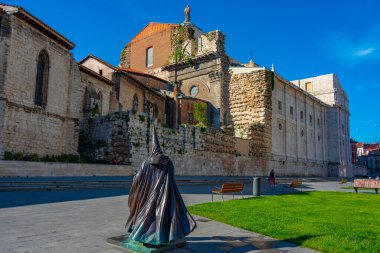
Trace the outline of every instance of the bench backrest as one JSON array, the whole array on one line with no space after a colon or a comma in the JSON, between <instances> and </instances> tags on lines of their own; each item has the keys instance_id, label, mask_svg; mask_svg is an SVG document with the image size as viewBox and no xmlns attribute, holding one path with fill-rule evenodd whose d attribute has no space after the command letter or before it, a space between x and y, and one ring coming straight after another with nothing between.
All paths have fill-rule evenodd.
<instances>
[{"instance_id":1,"label":"bench backrest","mask_svg":"<svg viewBox=\"0 0 380 253\"><path fill-rule=\"evenodd\" d=\"M290 185L290 187L297 187L302 185L302 181L297 180L293 180Z\"/></svg>"},{"instance_id":2,"label":"bench backrest","mask_svg":"<svg viewBox=\"0 0 380 253\"><path fill-rule=\"evenodd\" d=\"M244 184L240 183L236 184L223 184L220 191L223 192L239 192L243 191L244 187Z\"/></svg>"},{"instance_id":3,"label":"bench backrest","mask_svg":"<svg viewBox=\"0 0 380 253\"><path fill-rule=\"evenodd\" d=\"M354 187L361 188L367 188L380 189L380 180L370 179L355 179L354 182Z\"/></svg>"}]
</instances>

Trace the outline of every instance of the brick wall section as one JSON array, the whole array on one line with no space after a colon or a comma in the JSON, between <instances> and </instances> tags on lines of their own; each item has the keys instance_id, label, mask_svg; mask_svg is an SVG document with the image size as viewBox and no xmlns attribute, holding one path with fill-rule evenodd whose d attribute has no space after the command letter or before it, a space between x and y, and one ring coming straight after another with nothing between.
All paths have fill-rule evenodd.
<instances>
[{"instance_id":1,"label":"brick wall section","mask_svg":"<svg viewBox=\"0 0 380 253\"><path fill-rule=\"evenodd\" d=\"M130 68L137 69L142 71L147 72L152 69L166 65L168 62L171 51L171 42L172 30L175 26L175 25L151 23L145 28L123 49L124 53L122 51L121 67L126 68ZM146 67L146 49L153 46L153 66ZM144 36L138 36L143 33L144 33Z\"/></svg>"}]
</instances>

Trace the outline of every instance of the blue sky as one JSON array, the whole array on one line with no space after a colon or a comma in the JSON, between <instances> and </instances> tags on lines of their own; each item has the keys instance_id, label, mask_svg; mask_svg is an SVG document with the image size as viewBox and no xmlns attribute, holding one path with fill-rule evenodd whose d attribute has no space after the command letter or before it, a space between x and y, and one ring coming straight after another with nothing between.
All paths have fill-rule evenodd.
<instances>
[{"instance_id":1,"label":"blue sky","mask_svg":"<svg viewBox=\"0 0 380 253\"><path fill-rule=\"evenodd\" d=\"M181 23L184 19L183 10L187 3L191 6L191 21L205 31L220 30L226 34L227 53L241 62L248 62L252 51L255 62L268 67L273 63L280 74L289 80L298 79L330 73L338 74L341 84L349 96L351 117L350 119L351 137L359 141L372 142L380 140L380 112L378 104L380 100L380 1L376 0L359 1L349 0L246 0L225 1L217 0L200 1L192 0L185 1L179 0L158 1L98 0L67 0L63 1L45 0L0 0L4 3L21 6L55 29L77 45L72 54L78 61L90 53L118 66L120 53L125 44L149 22Z\"/></svg>"}]
</instances>

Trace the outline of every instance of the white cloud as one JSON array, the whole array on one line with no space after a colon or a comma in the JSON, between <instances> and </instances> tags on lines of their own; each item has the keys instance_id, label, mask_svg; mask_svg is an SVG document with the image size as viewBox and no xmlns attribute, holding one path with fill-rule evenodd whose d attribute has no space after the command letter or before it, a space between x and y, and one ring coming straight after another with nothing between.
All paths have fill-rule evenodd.
<instances>
[{"instance_id":1,"label":"white cloud","mask_svg":"<svg viewBox=\"0 0 380 253\"><path fill-rule=\"evenodd\" d=\"M324 48L328 50L328 54L335 60L337 60L346 65L353 66L360 63L364 61L375 60L380 59L380 26L374 28L369 30L363 34L358 38L354 39L346 34L333 33L335 34L329 36L329 41L326 48Z\"/></svg>"},{"instance_id":2,"label":"white cloud","mask_svg":"<svg viewBox=\"0 0 380 253\"><path fill-rule=\"evenodd\" d=\"M371 47L370 48L359 50L356 52L356 55L360 57L364 57L369 55L373 53L376 49L377 48Z\"/></svg>"}]
</instances>

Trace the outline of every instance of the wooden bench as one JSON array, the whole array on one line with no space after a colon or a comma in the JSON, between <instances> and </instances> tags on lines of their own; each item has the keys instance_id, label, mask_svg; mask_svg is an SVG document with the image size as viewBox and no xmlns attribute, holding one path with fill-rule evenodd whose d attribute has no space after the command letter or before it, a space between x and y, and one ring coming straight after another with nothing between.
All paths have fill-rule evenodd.
<instances>
[{"instance_id":1,"label":"wooden bench","mask_svg":"<svg viewBox=\"0 0 380 253\"><path fill-rule=\"evenodd\" d=\"M355 192L358 192L358 188L364 188L371 189L375 189L375 192L378 193L378 189L380 189L380 180L370 179L355 179L354 182L354 186Z\"/></svg>"},{"instance_id":2,"label":"wooden bench","mask_svg":"<svg viewBox=\"0 0 380 253\"><path fill-rule=\"evenodd\" d=\"M301 188L301 192L302 190L302 181L300 180L293 180L288 186L287 184L287 188L292 188L294 190L296 188Z\"/></svg>"},{"instance_id":3,"label":"wooden bench","mask_svg":"<svg viewBox=\"0 0 380 253\"><path fill-rule=\"evenodd\" d=\"M242 183L237 183L231 184L233 183L229 183L227 184L223 184L222 187L218 188L214 190L212 190L212 202L213 200L213 195L216 194L221 194L222 196L222 200L224 200L223 195L225 193L232 193L234 199L234 193L240 193L243 197L244 198L243 192L244 188L244 184Z\"/></svg>"},{"instance_id":4,"label":"wooden bench","mask_svg":"<svg viewBox=\"0 0 380 253\"><path fill-rule=\"evenodd\" d=\"M341 178L340 181L337 182L337 187L339 185L343 185L348 183L348 179L344 178Z\"/></svg>"}]
</instances>

